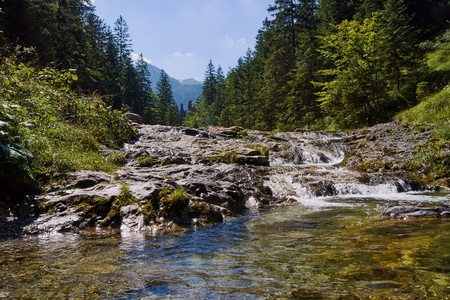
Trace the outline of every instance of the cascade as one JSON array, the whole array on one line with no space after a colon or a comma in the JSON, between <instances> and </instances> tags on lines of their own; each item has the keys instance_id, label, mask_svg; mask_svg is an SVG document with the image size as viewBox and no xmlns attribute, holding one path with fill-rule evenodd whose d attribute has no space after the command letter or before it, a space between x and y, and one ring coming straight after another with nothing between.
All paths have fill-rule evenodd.
<instances>
[{"instance_id":1,"label":"cascade","mask_svg":"<svg viewBox=\"0 0 450 300\"><path fill-rule=\"evenodd\" d=\"M362 173L345 169L339 165L351 150L344 141L344 137L337 137L331 134L317 133L309 133L298 138L290 137L282 146L284 151L276 152L271 152L269 174L264 183L270 187L276 197L297 202L306 206L315 207L342 205L338 203L327 201L332 198L347 197L375 198L393 196L402 193L414 191L414 187L406 180L389 174L378 174Z\"/></svg>"}]
</instances>

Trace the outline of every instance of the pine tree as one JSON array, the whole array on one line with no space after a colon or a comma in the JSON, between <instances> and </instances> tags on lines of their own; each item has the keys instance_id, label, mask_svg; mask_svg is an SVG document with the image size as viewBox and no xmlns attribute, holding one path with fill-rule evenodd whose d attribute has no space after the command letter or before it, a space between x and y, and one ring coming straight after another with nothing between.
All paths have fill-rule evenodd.
<instances>
[{"instance_id":1,"label":"pine tree","mask_svg":"<svg viewBox=\"0 0 450 300\"><path fill-rule=\"evenodd\" d=\"M141 114L145 123L152 124L155 120L155 96L151 86L150 72L148 66L147 61L146 63L142 54L141 53L136 63L136 70L138 77L139 90L138 95L138 100L136 104L135 109L139 114Z\"/></svg>"},{"instance_id":2,"label":"pine tree","mask_svg":"<svg viewBox=\"0 0 450 300\"><path fill-rule=\"evenodd\" d=\"M156 111L155 115L157 123L163 125L170 125L174 126L182 124L181 123L179 111L174 99L172 90L167 73L163 70L162 70L159 81L157 83L157 87L156 94L157 98L156 105Z\"/></svg>"},{"instance_id":3,"label":"pine tree","mask_svg":"<svg viewBox=\"0 0 450 300\"><path fill-rule=\"evenodd\" d=\"M118 49L119 59L122 66L126 65L130 55L131 51L131 43L128 24L121 15L115 22L114 33L115 41Z\"/></svg>"},{"instance_id":4,"label":"pine tree","mask_svg":"<svg viewBox=\"0 0 450 300\"><path fill-rule=\"evenodd\" d=\"M216 98L217 80L216 74L215 67L213 64L212 60L210 60L207 67L207 71L205 73L205 78L203 83L202 94L208 106L212 104Z\"/></svg>"}]
</instances>

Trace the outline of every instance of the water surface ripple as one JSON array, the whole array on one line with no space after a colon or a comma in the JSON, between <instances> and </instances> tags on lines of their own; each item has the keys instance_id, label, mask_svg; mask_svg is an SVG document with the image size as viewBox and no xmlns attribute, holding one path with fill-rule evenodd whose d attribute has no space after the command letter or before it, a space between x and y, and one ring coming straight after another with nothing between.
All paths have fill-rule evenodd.
<instances>
[{"instance_id":1,"label":"water surface ripple","mask_svg":"<svg viewBox=\"0 0 450 300\"><path fill-rule=\"evenodd\" d=\"M351 299L388 297L392 299L445 299L450 293L450 221L442 219L416 221L382 219L377 216L386 204L412 202L399 199L326 198L331 205L320 209L299 205L281 207L259 212L251 212L218 225L172 234L152 236L137 233L93 232L81 234L57 234L26 237L20 240L0 241L0 298L11 299L250 299L302 299L306 298ZM429 204L448 200L448 196L429 198ZM405 195L406 199L419 199L421 195Z\"/></svg>"}]
</instances>

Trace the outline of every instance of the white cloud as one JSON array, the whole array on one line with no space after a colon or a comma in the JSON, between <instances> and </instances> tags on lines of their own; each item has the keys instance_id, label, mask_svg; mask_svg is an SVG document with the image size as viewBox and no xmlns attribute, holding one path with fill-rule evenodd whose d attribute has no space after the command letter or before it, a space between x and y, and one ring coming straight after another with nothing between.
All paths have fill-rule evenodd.
<instances>
[{"instance_id":1,"label":"white cloud","mask_svg":"<svg viewBox=\"0 0 450 300\"><path fill-rule=\"evenodd\" d=\"M227 44L232 45L236 44L245 45L246 43L247 42L245 38L238 39L237 41L234 41L229 35L225 35L225 39Z\"/></svg>"},{"instance_id":2,"label":"white cloud","mask_svg":"<svg viewBox=\"0 0 450 300\"><path fill-rule=\"evenodd\" d=\"M193 56L192 53L189 53L183 54L180 52L176 52L172 54L177 57L184 57L191 58Z\"/></svg>"},{"instance_id":3,"label":"white cloud","mask_svg":"<svg viewBox=\"0 0 450 300\"><path fill-rule=\"evenodd\" d=\"M133 61L137 61L139 59L140 55L135 53L131 53L130 56L130 57ZM144 59L143 57L144 61L150 64L152 63L151 60L148 59L144 57Z\"/></svg>"},{"instance_id":4,"label":"white cloud","mask_svg":"<svg viewBox=\"0 0 450 300\"><path fill-rule=\"evenodd\" d=\"M226 42L230 44L231 45L235 44L234 43L234 41L229 35L225 35Z\"/></svg>"}]
</instances>

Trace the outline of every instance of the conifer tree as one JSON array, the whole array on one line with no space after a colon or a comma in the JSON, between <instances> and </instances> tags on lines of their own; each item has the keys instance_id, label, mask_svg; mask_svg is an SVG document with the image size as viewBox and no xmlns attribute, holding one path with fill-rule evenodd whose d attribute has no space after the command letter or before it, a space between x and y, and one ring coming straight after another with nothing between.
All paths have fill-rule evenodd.
<instances>
[{"instance_id":1,"label":"conifer tree","mask_svg":"<svg viewBox=\"0 0 450 300\"><path fill-rule=\"evenodd\" d=\"M147 61L146 63L142 54L141 53L136 63L136 70L138 77L138 82L139 86L138 95L135 108L134 106L135 111L142 115L143 119L145 123L152 124L155 120L155 96L151 86L150 72L148 66Z\"/></svg>"},{"instance_id":2,"label":"conifer tree","mask_svg":"<svg viewBox=\"0 0 450 300\"><path fill-rule=\"evenodd\" d=\"M172 126L180 125L181 123L179 111L174 99L172 90L167 73L163 70L162 70L159 81L157 83L157 87L156 94L157 98L156 105L156 111L155 115L157 123L163 125L174 125Z\"/></svg>"}]
</instances>

